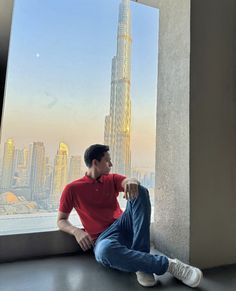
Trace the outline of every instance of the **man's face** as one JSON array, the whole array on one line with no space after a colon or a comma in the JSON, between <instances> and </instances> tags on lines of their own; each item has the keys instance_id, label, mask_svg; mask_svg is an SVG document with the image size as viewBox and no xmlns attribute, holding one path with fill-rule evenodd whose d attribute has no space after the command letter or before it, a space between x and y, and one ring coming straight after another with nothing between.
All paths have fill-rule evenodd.
<instances>
[{"instance_id":1,"label":"man's face","mask_svg":"<svg viewBox=\"0 0 236 291\"><path fill-rule=\"evenodd\" d=\"M100 162L96 160L96 164L95 166L98 171L101 175L104 174L109 174L110 171L112 166L111 160L109 152L106 152L103 157L102 157Z\"/></svg>"}]
</instances>

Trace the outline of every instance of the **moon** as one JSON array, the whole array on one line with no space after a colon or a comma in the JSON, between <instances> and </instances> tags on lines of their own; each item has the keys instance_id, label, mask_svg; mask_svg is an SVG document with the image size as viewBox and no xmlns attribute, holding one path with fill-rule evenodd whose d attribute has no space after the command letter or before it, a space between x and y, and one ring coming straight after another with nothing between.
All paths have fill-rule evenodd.
<instances>
[{"instance_id":1,"label":"moon","mask_svg":"<svg viewBox=\"0 0 236 291\"><path fill-rule=\"evenodd\" d=\"M38 53L36 53L36 58L39 58L40 56L40 54Z\"/></svg>"}]
</instances>

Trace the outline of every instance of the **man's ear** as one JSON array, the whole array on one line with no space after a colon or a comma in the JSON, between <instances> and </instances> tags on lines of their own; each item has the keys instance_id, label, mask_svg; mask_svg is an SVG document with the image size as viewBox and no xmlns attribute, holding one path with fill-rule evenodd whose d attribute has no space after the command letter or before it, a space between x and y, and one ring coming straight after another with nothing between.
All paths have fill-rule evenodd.
<instances>
[{"instance_id":1,"label":"man's ear","mask_svg":"<svg viewBox=\"0 0 236 291\"><path fill-rule=\"evenodd\" d=\"M95 159L93 159L92 162L92 166L97 166L98 161Z\"/></svg>"}]
</instances>

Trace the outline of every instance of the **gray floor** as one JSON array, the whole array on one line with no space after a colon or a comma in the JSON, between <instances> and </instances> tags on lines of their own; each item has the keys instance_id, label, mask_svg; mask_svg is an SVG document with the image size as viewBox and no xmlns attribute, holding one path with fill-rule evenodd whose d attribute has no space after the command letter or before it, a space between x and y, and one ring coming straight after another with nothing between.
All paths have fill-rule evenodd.
<instances>
[{"instance_id":1,"label":"gray floor","mask_svg":"<svg viewBox=\"0 0 236 291\"><path fill-rule=\"evenodd\" d=\"M91 254L84 254L80 255L70 255L38 259L34 260L0 264L0 291L59 291L122 291L137 291L146 289L141 286L137 283L135 274L131 273L126 273L106 268L97 263ZM232 265L219 268L211 269L203 271L204 277L199 287L194 289L201 291L236 291L236 265ZM159 277L158 284L152 290L189 290L191 289L168 274Z\"/></svg>"}]
</instances>

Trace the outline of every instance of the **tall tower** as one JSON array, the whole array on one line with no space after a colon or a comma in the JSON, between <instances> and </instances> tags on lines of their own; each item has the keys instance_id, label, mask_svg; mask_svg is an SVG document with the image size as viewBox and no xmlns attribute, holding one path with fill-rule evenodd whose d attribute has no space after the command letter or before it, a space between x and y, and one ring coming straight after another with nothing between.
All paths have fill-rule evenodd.
<instances>
[{"instance_id":1,"label":"tall tower","mask_svg":"<svg viewBox=\"0 0 236 291\"><path fill-rule=\"evenodd\" d=\"M132 39L131 38L131 27L130 4L130 0L122 0L119 7L119 13L117 37L117 52L115 57L113 57L112 64L111 84L110 101L110 114L105 117L104 143L110 146L111 157L113 164L113 171L130 177L131 167L130 134L131 122L131 99L130 94L131 48Z\"/></svg>"},{"instance_id":2,"label":"tall tower","mask_svg":"<svg viewBox=\"0 0 236 291\"><path fill-rule=\"evenodd\" d=\"M81 170L81 157L79 156L71 156L70 161L69 171L68 178L68 183L73 181L77 179L81 176L82 171Z\"/></svg>"},{"instance_id":3,"label":"tall tower","mask_svg":"<svg viewBox=\"0 0 236 291\"><path fill-rule=\"evenodd\" d=\"M32 156L31 165L30 178L31 198L31 200L36 201L41 200L39 199L43 198L44 183L45 167L44 169L45 159L45 148L43 142L33 142L32 149Z\"/></svg>"},{"instance_id":4,"label":"tall tower","mask_svg":"<svg viewBox=\"0 0 236 291\"><path fill-rule=\"evenodd\" d=\"M7 140L4 145L4 153L3 158L2 171L1 188L6 189L10 187L11 187L13 175L13 171L14 159L15 148L13 139L7 139Z\"/></svg>"},{"instance_id":5,"label":"tall tower","mask_svg":"<svg viewBox=\"0 0 236 291\"><path fill-rule=\"evenodd\" d=\"M68 169L68 146L64 143L61 142L59 145L59 148L55 157L54 164L54 168L52 182L51 194L50 198L51 204L54 208L58 206L60 197L65 185L66 185L67 181Z\"/></svg>"}]
</instances>

